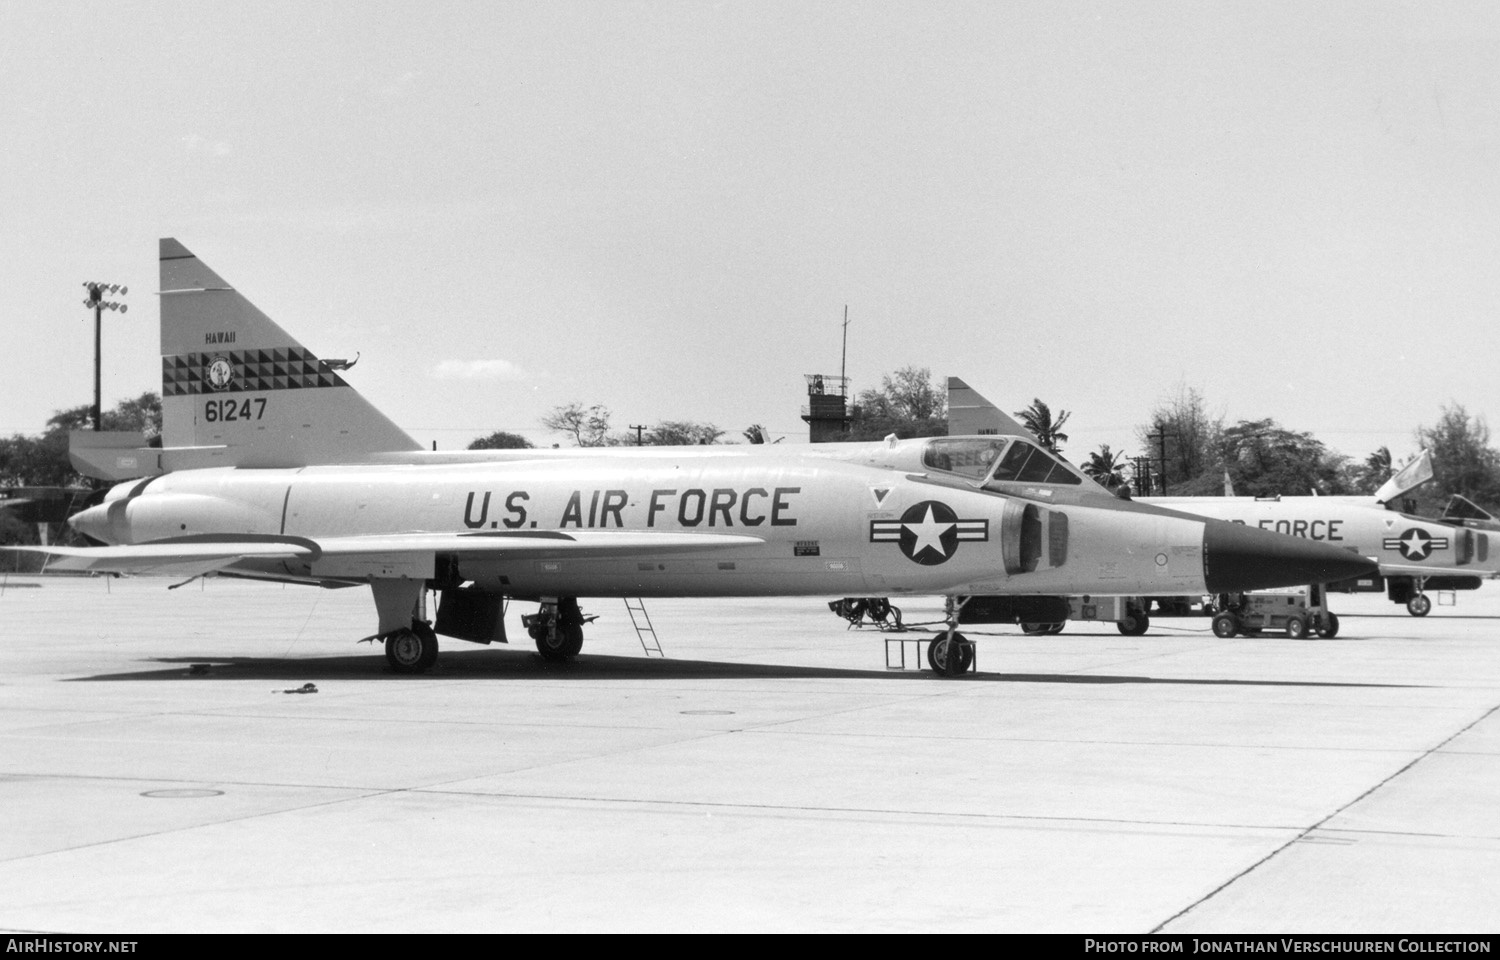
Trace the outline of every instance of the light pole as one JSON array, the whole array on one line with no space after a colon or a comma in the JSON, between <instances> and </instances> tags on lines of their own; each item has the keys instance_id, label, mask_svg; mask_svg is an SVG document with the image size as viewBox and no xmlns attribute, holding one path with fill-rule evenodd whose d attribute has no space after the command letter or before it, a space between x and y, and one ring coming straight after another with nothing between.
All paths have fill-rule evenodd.
<instances>
[{"instance_id":1,"label":"light pole","mask_svg":"<svg viewBox=\"0 0 1500 960\"><path fill-rule=\"evenodd\" d=\"M115 301L107 301L103 299L106 294L113 296L117 293L121 296L128 294L128 287L122 285L99 282L86 282L82 285L88 290L88 297L84 302L85 307L93 309L95 316L94 402L92 412L94 431L102 431L101 389L101 343L102 313L104 309L115 310L125 314L128 308L125 304Z\"/></svg>"}]
</instances>

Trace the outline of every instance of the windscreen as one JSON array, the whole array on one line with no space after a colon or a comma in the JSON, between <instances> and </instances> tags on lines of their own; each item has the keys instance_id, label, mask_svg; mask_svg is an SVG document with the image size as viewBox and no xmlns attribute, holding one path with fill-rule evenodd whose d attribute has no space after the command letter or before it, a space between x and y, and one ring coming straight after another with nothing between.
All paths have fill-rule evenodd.
<instances>
[{"instance_id":1,"label":"windscreen","mask_svg":"<svg viewBox=\"0 0 1500 960\"><path fill-rule=\"evenodd\" d=\"M1016 439L1004 455L995 469L991 479L997 481L1077 485L1081 483L1080 478L1050 454L1027 442Z\"/></svg>"}]
</instances>

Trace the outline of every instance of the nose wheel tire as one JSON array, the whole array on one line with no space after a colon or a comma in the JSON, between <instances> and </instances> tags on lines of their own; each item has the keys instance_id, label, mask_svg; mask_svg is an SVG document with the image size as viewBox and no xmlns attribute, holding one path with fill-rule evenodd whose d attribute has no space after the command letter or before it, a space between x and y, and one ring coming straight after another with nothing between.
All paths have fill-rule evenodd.
<instances>
[{"instance_id":1,"label":"nose wheel tire","mask_svg":"<svg viewBox=\"0 0 1500 960\"><path fill-rule=\"evenodd\" d=\"M934 637L928 648L928 664L934 672L946 676L960 676L972 667L974 659L974 650L972 644L965 640L962 634L954 632L951 636L946 633L941 633Z\"/></svg>"},{"instance_id":2,"label":"nose wheel tire","mask_svg":"<svg viewBox=\"0 0 1500 960\"><path fill-rule=\"evenodd\" d=\"M1419 594L1412 597L1408 600L1406 606L1411 616L1418 617L1424 617L1430 612L1432 604L1430 599L1424 594Z\"/></svg>"}]
</instances>

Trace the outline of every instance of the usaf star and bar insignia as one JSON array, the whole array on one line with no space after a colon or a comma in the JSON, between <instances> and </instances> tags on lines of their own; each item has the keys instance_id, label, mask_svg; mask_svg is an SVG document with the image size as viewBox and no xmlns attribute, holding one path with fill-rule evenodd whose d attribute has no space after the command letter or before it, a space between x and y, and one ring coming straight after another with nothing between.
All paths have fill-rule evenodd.
<instances>
[{"instance_id":1,"label":"usaf star and bar insignia","mask_svg":"<svg viewBox=\"0 0 1500 960\"><path fill-rule=\"evenodd\" d=\"M940 501L923 501L908 508L898 520L871 520L870 525L870 539L871 543L896 542L907 559L923 565L936 565L944 563L953 556L959 543L965 541L987 541L989 520L985 519L960 519L950 507Z\"/></svg>"},{"instance_id":2,"label":"usaf star and bar insignia","mask_svg":"<svg viewBox=\"0 0 1500 960\"><path fill-rule=\"evenodd\" d=\"M1449 537L1433 537L1420 528L1409 529L1398 537L1388 537L1383 540L1383 547L1387 550L1399 550L1402 557L1408 560L1426 560L1435 550L1447 550L1450 544Z\"/></svg>"}]
</instances>

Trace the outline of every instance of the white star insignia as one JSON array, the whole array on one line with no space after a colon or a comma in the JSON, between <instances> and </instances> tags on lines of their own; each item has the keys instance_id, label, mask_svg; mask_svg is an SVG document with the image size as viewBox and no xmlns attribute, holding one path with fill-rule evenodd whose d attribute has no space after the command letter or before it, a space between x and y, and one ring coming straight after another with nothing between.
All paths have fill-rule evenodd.
<instances>
[{"instance_id":1,"label":"white star insignia","mask_svg":"<svg viewBox=\"0 0 1500 960\"><path fill-rule=\"evenodd\" d=\"M941 537L956 525L952 522L946 523L935 521L933 508L929 504L925 519L919 523L907 523L903 525L916 536L911 555L915 557L929 547L936 550L940 556L948 556L941 544Z\"/></svg>"},{"instance_id":2,"label":"white star insignia","mask_svg":"<svg viewBox=\"0 0 1500 960\"><path fill-rule=\"evenodd\" d=\"M1410 559L1423 559L1427 554L1431 543L1422 532L1414 529L1402 538L1406 543Z\"/></svg>"}]
</instances>

